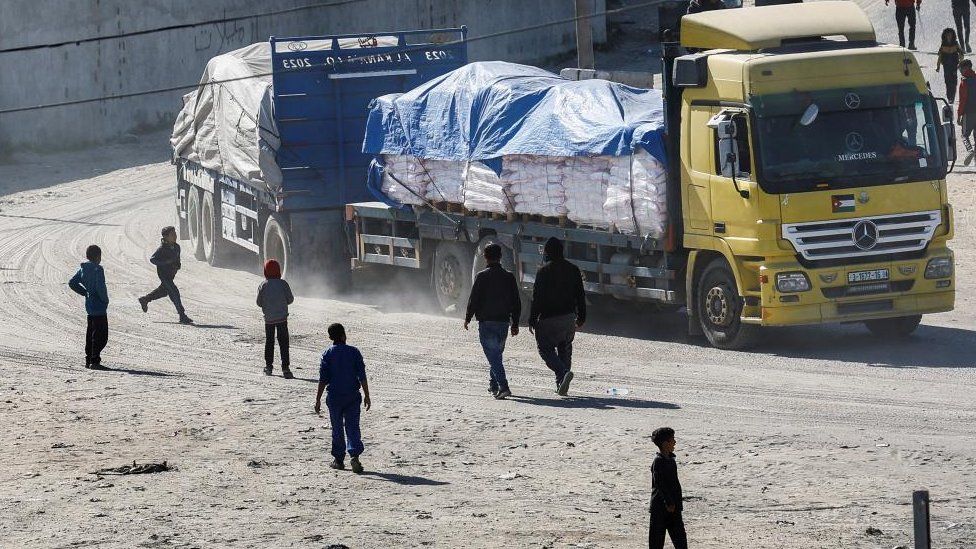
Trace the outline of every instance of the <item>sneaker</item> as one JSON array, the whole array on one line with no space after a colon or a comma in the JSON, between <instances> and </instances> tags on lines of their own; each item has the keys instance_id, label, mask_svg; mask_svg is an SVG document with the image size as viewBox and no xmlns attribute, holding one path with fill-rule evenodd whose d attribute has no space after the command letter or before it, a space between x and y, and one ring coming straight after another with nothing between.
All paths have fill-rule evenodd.
<instances>
[{"instance_id":1,"label":"sneaker","mask_svg":"<svg viewBox=\"0 0 976 549\"><path fill-rule=\"evenodd\" d=\"M498 388L497 384L493 383L491 383L489 387L488 392L493 396L495 396L498 392Z\"/></svg>"},{"instance_id":2,"label":"sneaker","mask_svg":"<svg viewBox=\"0 0 976 549\"><path fill-rule=\"evenodd\" d=\"M973 145L969 138L970 137L964 137L963 140L964 145L968 153L973 151Z\"/></svg>"},{"instance_id":3,"label":"sneaker","mask_svg":"<svg viewBox=\"0 0 976 549\"><path fill-rule=\"evenodd\" d=\"M357 455L351 458L350 463L352 471L356 474L361 474L365 471Z\"/></svg>"},{"instance_id":4,"label":"sneaker","mask_svg":"<svg viewBox=\"0 0 976 549\"><path fill-rule=\"evenodd\" d=\"M917 51L915 44L910 44L908 48L909 50L913 51Z\"/></svg>"},{"instance_id":5,"label":"sneaker","mask_svg":"<svg viewBox=\"0 0 976 549\"><path fill-rule=\"evenodd\" d=\"M138 301L143 312L146 313L148 312L148 300L145 299L145 297L139 297Z\"/></svg>"},{"instance_id":6,"label":"sneaker","mask_svg":"<svg viewBox=\"0 0 976 549\"><path fill-rule=\"evenodd\" d=\"M493 397L497 400L502 400L513 395L507 387L498 391Z\"/></svg>"},{"instance_id":7,"label":"sneaker","mask_svg":"<svg viewBox=\"0 0 976 549\"><path fill-rule=\"evenodd\" d=\"M191 318L185 315L184 315L179 318L179 323L185 325L192 325L194 322Z\"/></svg>"},{"instance_id":8,"label":"sneaker","mask_svg":"<svg viewBox=\"0 0 976 549\"><path fill-rule=\"evenodd\" d=\"M95 370L106 371L110 369L100 364L92 364L88 366L88 369L93 370Z\"/></svg>"},{"instance_id":9,"label":"sneaker","mask_svg":"<svg viewBox=\"0 0 976 549\"><path fill-rule=\"evenodd\" d=\"M283 378L288 379L292 379L295 377L294 376L288 366L282 366L282 374Z\"/></svg>"},{"instance_id":10,"label":"sneaker","mask_svg":"<svg viewBox=\"0 0 976 549\"><path fill-rule=\"evenodd\" d=\"M272 375L273 367L269 365L270 366L266 366L263 371L266 376L268 376Z\"/></svg>"},{"instance_id":11,"label":"sneaker","mask_svg":"<svg viewBox=\"0 0 976 549\"><path fill-rule=\"evenodd\" d=\"M343 470L345 469L344 462L340 460L336 459L335 459L330 463L329 467L336 470Z\"/></svg>"},{"instance_id":12,"label":"sneaker","mask_svg":"<svg viewBox=\"0 0 976 549\"><path fill-rule=\"evenodd\" d=\"M972 53L972 49L970 45L970 44L967 43L965 46L966 48L966 53Z\"/></svg>"},{"instance_id":13,"label":"sneaker","mask_svg":"<svg viewBox=\"0 0 976 549\"><path fill-rule=\"evenodd\" d=\"M567 371L560 382L557 392L558 395L562 396L566 396L568 393L569 387L574 375L572 371Z\"/></svg>"}]
</instances>

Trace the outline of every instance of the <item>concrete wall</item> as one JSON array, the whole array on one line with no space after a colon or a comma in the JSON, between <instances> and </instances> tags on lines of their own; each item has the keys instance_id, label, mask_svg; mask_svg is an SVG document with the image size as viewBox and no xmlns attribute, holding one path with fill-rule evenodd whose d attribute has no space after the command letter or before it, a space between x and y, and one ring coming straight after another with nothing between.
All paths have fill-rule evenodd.
<instances>
[{"instance_id":1,"label":"concrete wall","mask_svg":"<svg viewBox=\"0 0 976 549\"><path fill-rule=\"evenodd\" d=\"M468 25L470 38L573 17L575 0L362 0L270 17L257 17L240 21L36 51L0 54L0 109L114 95L197 83L207 59L242 46L276 36L388 31ZM106 35L317 4L324 0L141 0L1 0L0 5L0 48ZM0 115L0 153L24 148L59 149L114 140L127 135L169 126L180 107L183 90L115 100ZM475 41L469 45L470 60L503 60L527 62L576 50L574 24L570 23ZM606 41L605 20L594 19L594 41ZM596 12L604 10L605 0L593 0Z\"/></svg>"}]
</instances>

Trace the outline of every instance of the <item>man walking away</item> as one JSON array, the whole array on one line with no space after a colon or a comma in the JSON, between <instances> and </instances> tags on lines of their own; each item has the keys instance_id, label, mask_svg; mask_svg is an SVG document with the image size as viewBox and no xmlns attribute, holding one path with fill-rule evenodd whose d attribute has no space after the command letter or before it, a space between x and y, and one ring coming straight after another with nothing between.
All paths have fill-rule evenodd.
<instances>
[{"instance_id":1,"label":"man walking away","mask_svg":"<svg viewBox=\"0 0 976 549\"><path fill-rule=\"evenodd\" d=\"M271 375L273 368L275 339L276 333L281 355L281 361L282 375L286 380L294 377L290 369L288 319L288 306L295 301L289 284L281 278L281 271L280 264L275 259L270 259L265 262L264 269L265 280L259 286L256 302L262 309L266 327L265 358L266 366L264 370L265 375Z\"/></svg>"},{"instance_id":2,"label":"man walking away","mask_svg":"<svg viewBox=\"0 0 976 549\"><path fill-rule=\"evenodd\" d=\"M971 53L970 40L970 1L976 4L976 0L955 0L951 0L952 13L955 24L955 28L957 36L960 42L960 47L964 49L965 53Z\"/></svg>"},{"instance_id":3,"label":"man walking away","mask_svg":"<svg viewBox=\"0 0 976 549\"><path fill-rule=\"evenodd\" d=\"M668 427L661 427L652 432L652 441L660 448L652 463L652 479L649 533L649 549L663 549L666 532L670 537L675 549L687 549L687 539L682 517L682 495L674 453L675 443L675 431Z\"/></svg>"},{"instance_id":4,"label":"man walking away","mask_svg":"<svg viewBox=\"0 0 976 549\"><path fill-rule=\"evenodd\" d=\"M959 85L959 101L957 113L958 117L957 123L961 126L963 139L967 151L973 152L973 144L972 139L976 133L976 74L973 70L972 61L967 59L961 62L959 67L961 72L962 80Z\"/></svg>"},{"instance_id":5,"label":"man walking away","mask_svg":"<svg viewBox=\"0 0 976 549\"><path fill-rule=\"evenodd\" d=\"M87 262L81 264L80 268L68 283L70 288L77 293L85 297L85 306L87 314L87 323L85 344L86 368L96 370L106 370L101 364L101 352L107 344L108 333L107 308L109 301L105 279L104 271L100 263L102 255L101 249L96 245L90 245L86 250Z\"/></svg>"},{"instance_id":6,"label":"man walking away","mask_svg":"<svg viewBox=\"0 0 976 549\"><path fill-rule=\"evenodd\" d=\"M479 323L479 337L484 352L489 363L490 393L498 400L508 398L511 394L503 363L503 355L509 330L513 337L519 333L518 323L521 313L521 302L518 285L514 275L503 268L501 264L502 252L500 245L493 243L486 246L483 252L488 267L476 275L469 298L463 329L468 330L472 317L476 317Z\"/></svg>"},{"instance_id":7,"label":"man walking away","mask_svg":"<svg viewBox=\"0 0 976 549\"><path fill-rule=\"evenodd\" d=\"M899 36L899 43L901 47L905 47L905 37L904 33L906 21L908 23L909 31L908 49L912 50L916 50L915 42L916 10L920 11L921 0L895 0L895 15ZM890 0L885 0L885 5L889 6Z\"/></svg>"},{"instance_id":8,"label":"man walking away","mask_svg":"<svg viewBox=\"0 0 976 549\"><path fill-rule=\"evenodd\" d=\"M179 290L175 284L175 276L181 267L180 256L180 247L177 243L177 233L174 226L166 226L161 231L161 245L151 257L150 262L155 265L160 282L159 286L147 295L138 299L143 312L148 312L148 303L155 300L168 296L174 305L179 315L179 324L192 324L193 320L186 315L182 304Z\"/></svg>"},{"instance_id":9,"label":"man walking away","mask_svg":"<svg viewBox=\"0 0 976 549\"><path fill-rule=\"evenodd\" d=\"M571 369L572 346L576 329L584 325L586 317L585 294L580 270L564 258L563 242L553 236L547 240L544 246L544 258L546 262L536 274L529 320L530 331L534 331L539 353L549 369L556 374L557 395L566 396L574 374Z\"/></svg>"},{"instance_id":10,"label":"man walking away","mask_svg":"<svg viewBox=\"0 0 976 549\"><path fill-rule=\"evenodd\" d=\"M941 39L941 46L937 53L936 72L940 72L940 69L944 69L943 75L946 88L946 95L949 103L954 103L958 81L958 71L959 65L964 56L963 51L958 43L956 31L951 28L947 28L942 32Z\"/></svg>"},{"instance_id":11,"label":"man walking away","mask_svg":"<svg viewBox=\"0 0 976 549\"><path fill-rule=\"evenodd\" d=\"M358 458L364 450L360 428L360 404L368 411L371 406L370 396L363 358L358 348L346 344L346 334L343 326L337 323L328 326L328 335L334 344L323 353L320 364L320 376L315 405L315 412L320 413L322 392L328 387L326 401L331 423L333 461L329 467L339 470L345 469L344 458L347 452L351 458L351 466L354 473L361 474L364 470ZM360 397L360 387L363 393Z\"/></svg>"}]
</instances>

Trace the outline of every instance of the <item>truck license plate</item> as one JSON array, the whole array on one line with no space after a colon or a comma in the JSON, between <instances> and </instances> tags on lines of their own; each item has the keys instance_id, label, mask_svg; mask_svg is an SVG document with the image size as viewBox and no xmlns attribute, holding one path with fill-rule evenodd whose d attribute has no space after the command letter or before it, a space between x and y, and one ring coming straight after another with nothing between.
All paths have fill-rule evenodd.
<instances>
[{"instance_id":1,"label":"truck license plate","mask_svg":"<svg viewBox=\"0 0 976 549\"><path fill-rule=\"evenodd\" d=\"M851 272L848 273L848 283L854 283L880 281L885 281L889 279L889 269L874 269L876 270L871 270Z\"/></svg>"}]
</instances>

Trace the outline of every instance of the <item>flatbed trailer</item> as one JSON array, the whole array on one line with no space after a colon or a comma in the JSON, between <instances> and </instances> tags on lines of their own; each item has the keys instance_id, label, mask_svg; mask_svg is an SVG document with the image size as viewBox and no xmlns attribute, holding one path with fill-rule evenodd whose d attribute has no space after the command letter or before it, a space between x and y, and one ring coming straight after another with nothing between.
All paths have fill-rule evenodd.
<instances>
[{"instance_id":1,"label":"flatbed trailer","mask_svg":"<svg viewBox=\"0 0 976 549\"><path fill-rule=\"evenodd\" d=\"M385 265L429 272L437 299L445 311L463 310L474 274L485 267L481 252L490 243L502 244L504 265L514 272L524 291L531 292L537 271L543 262L542 245L550 237L561 238L566 244L565 256L581 269L586 293L633 301L652 301L674 306L683 302L683 289L679 270L673 266L682 264L681 257L665 252L665 241L591 228L559 225L559 220L517 216L517 220L499 216L475 215L437 210L425 207L397 208L378 202L351 204L346 208L346 216L355 236L353 268L361 268L371 265Z\"/></svg>"}]
</instances>

